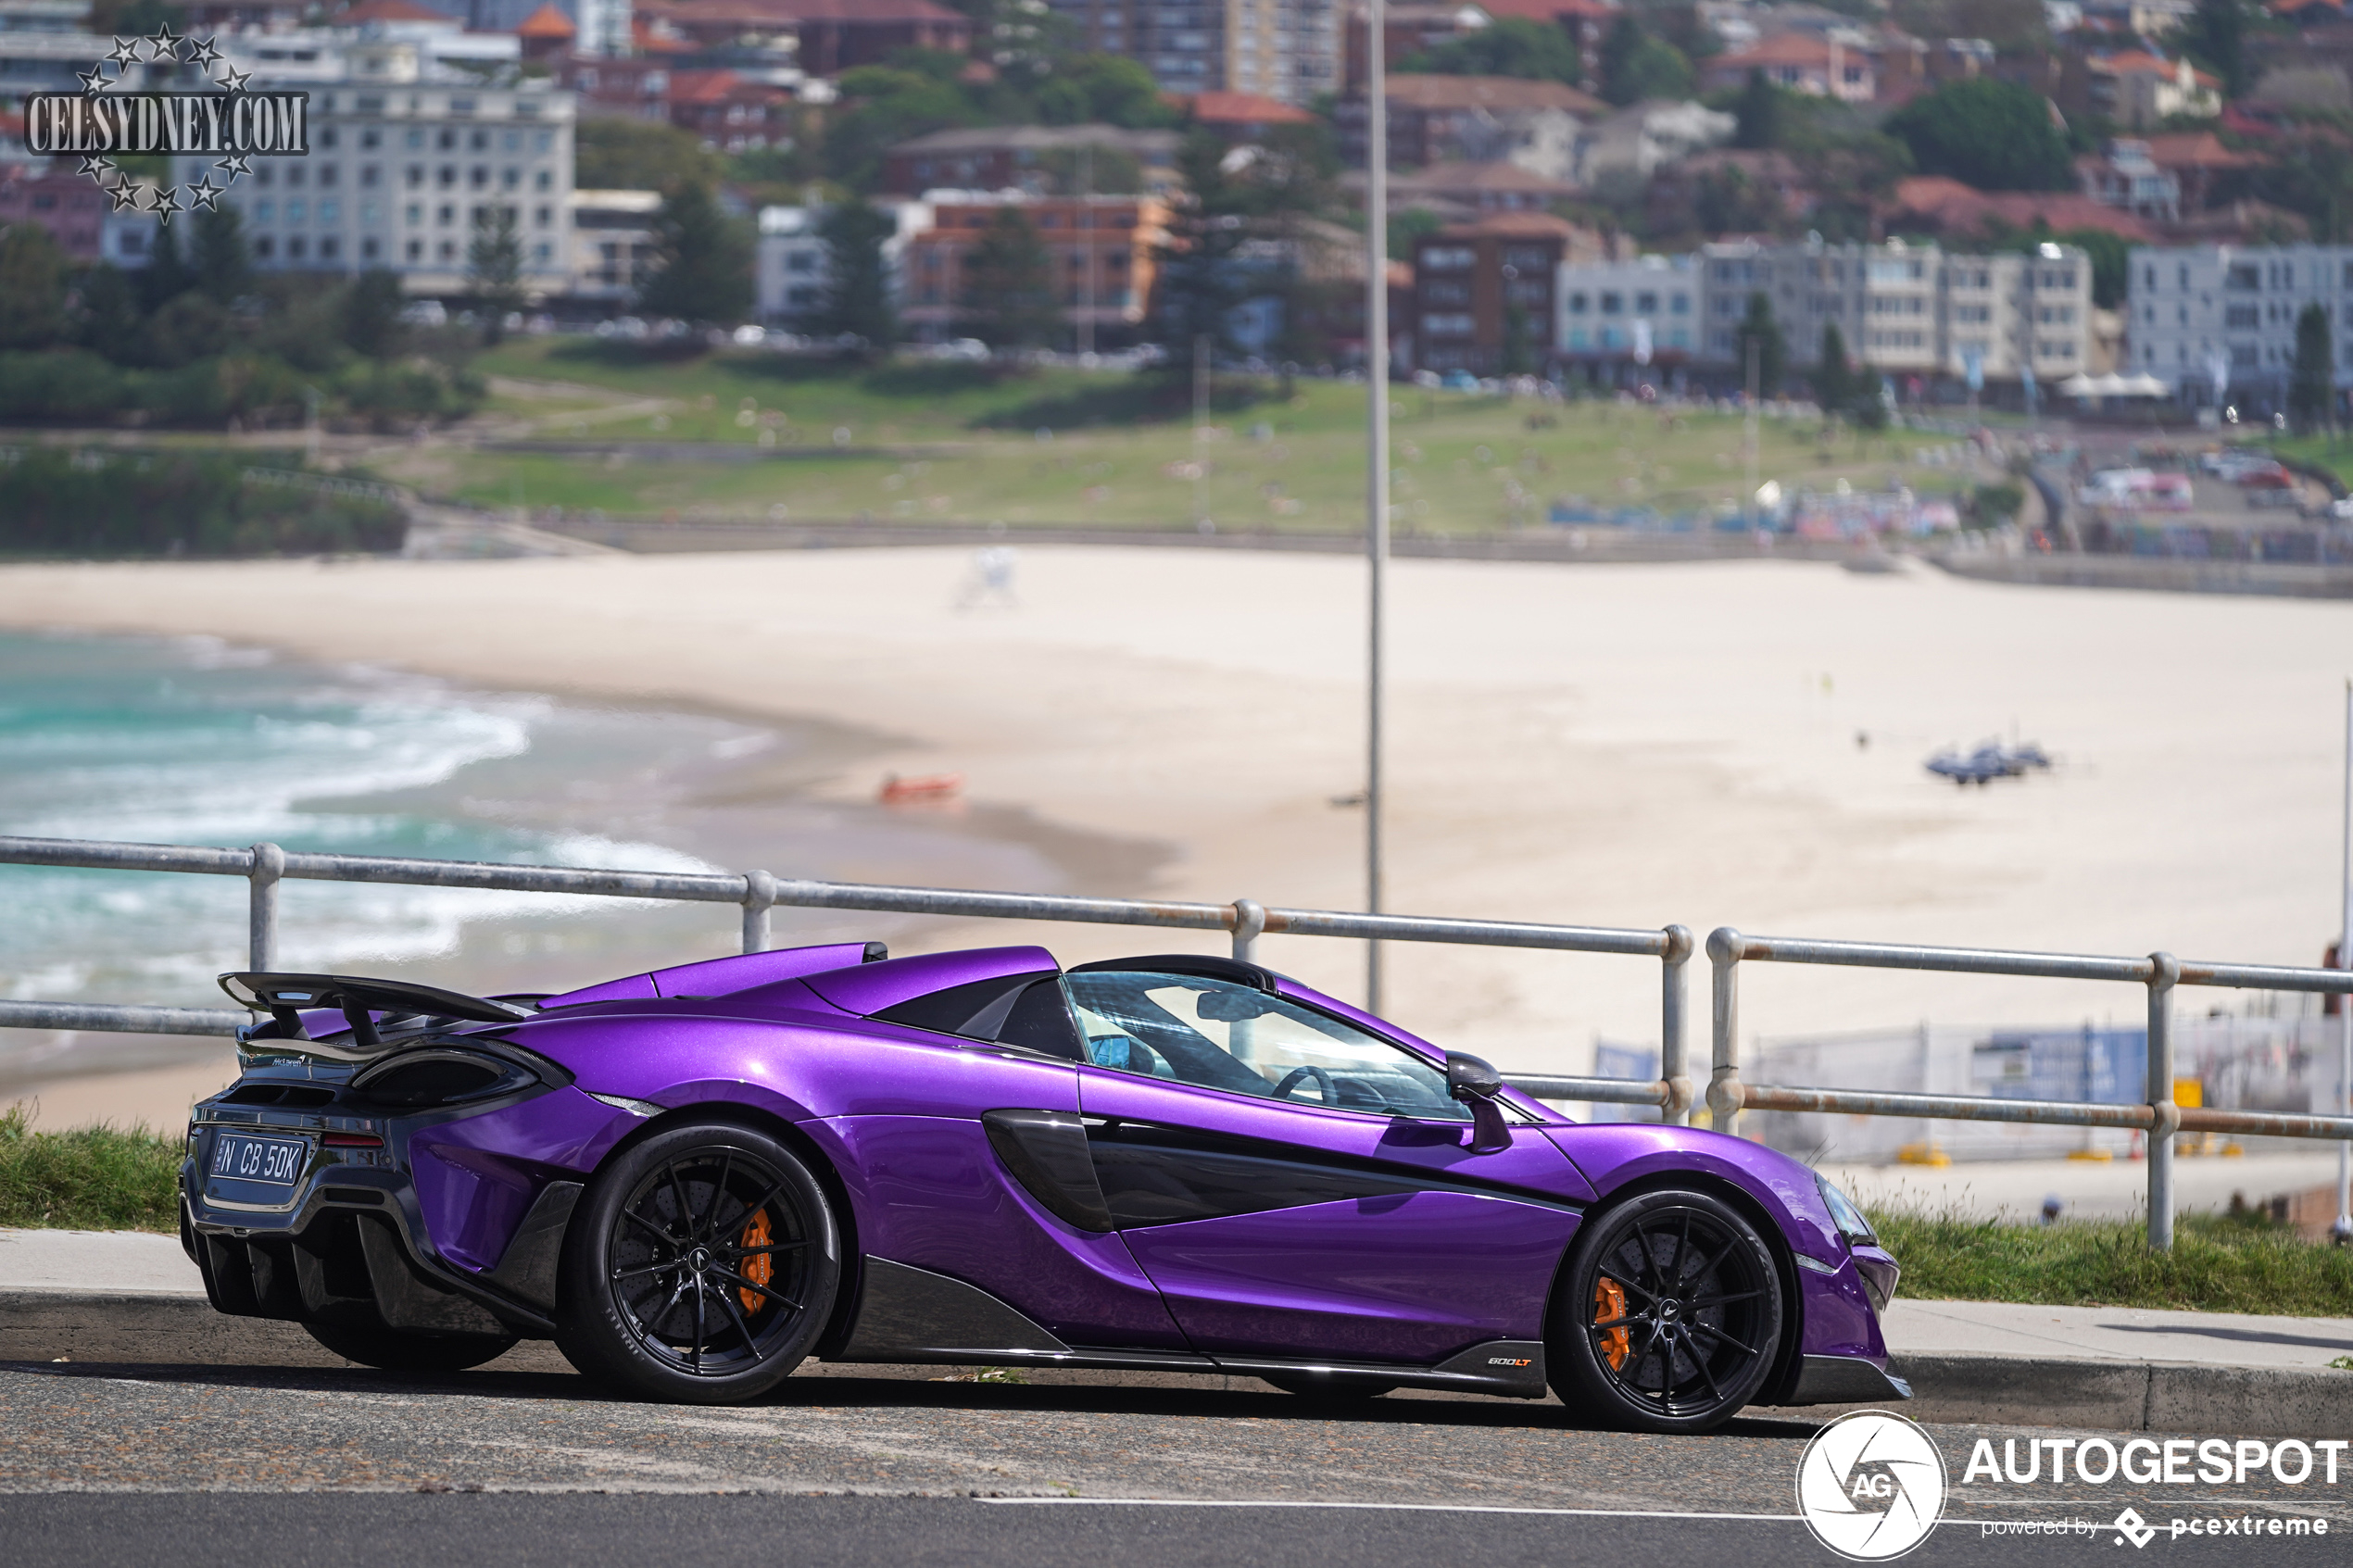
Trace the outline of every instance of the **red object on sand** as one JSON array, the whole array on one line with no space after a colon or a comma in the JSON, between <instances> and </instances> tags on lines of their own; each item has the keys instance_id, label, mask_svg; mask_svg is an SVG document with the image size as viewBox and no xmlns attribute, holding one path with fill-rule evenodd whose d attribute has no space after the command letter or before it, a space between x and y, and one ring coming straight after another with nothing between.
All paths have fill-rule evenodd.
<instances>
[{"instance_id":1,"label":"red object on sand","mask_svg":"<svg viewBox=\"0 0 2353 1568\"><path fill-rule=\"evenodd\" d=\"M961 794L964 781L960 772L903 778L895 774L887 774L877 797L882 804L897 804L942 801L953 798Z\"/></svg>"}]
</instances>

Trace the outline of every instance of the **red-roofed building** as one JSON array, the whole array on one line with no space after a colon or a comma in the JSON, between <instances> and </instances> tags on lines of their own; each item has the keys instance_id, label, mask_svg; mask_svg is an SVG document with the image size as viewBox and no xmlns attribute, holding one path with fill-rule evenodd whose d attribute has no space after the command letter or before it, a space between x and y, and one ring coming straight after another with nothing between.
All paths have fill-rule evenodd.
<instances>
[{"instance_id":1,"label":"red-roofed building","mask_svg":"<svg viewBox=\"0 0 2353 1568\"><path fill-rule=\"evenodd\" d=\"M2129 49L2108 54L2077 54L2069 56L2063 64L2057 103L2069 116L2095 115L2106 118L2120 131L2155 131L2164 120L2179 116L2212 118L2223 108L2217 78L2195 69L2186 58L2168 60L2144 50Z\"/></svg>"},{"instance_id":2,"label":"red-roofed building","mask_svg":"<svg viewBox=\"0 0 2353 1568\"><path fill-rule=\"evenodd\" d=\"M577 37L577 30L570 18L550 1L547 0L517 27L521 56L527 61L551 61L571 52Z\"/></svg>"},{"instance_id":3,"label":"red-roofed building","mask_svg":"<svg viewBox=\"0 0 2353 1568\"><path fill-rule=\"evenodd\" d=\"M2134 243L2152 243L2157 237L2156 226L2132 214L2076 193L1985 193L1946 176L1917 176L1899 181L1888 207L1887 224L1891 229L1924 229L1963 240L1979 232L1992 219L1997 226L2030 231L2040 223L2057 233L2085 228L2111 232Z\"/></svg>"},{"instance_id":4,"label":"red-roofed building","mask_svg":"<svg viewBox=\"0 0 2353 1568\"><path fill-rule=\"evenodd\" d=\"M1562 260L1602 255L1600 236L1550 214L1511 211L1416 237L1414 261L1416 297L1411 354L1416 368L1441 371L1463 370L1482 375L1541 371L1555 354L1554 282Z\"/></svg>"},{"instance_id":5,"label":"red-roofed building","mask_svg":"<svg viewBox=\"0 0 2353 1568\"><path fill-rule=\"evenodd\" d=\"M1262 140L1273 125L1314 124L1317 118L1307 110L1258 94L1228 91L1206 91L1181 100L1193 121L1236 144Z\"/></svg>"},{"instance_id":6,"label":"red-roofed building","mask_svg":"<svg viewBox=\"0 0 2353 1568\"><path fill-rule=\"evenodd\" d=\"M732 69L677 69L670 74L667 115L672 124L697 136L706 147L731 153L761 148L789 137L791 94L781 88L747 80Z\"/></svg>"},{"instance_id":7,"label":"red-roofed building","mask_svg":"<svg viewBox=\"0 0 2353 1568\"><path fill-rule=\"evenodd\" d=\"M1869 103L1877 96L1877 62L1869 50L1850 44L1837 36L1793 31L1769 35L1746 51L1708 59L1700 76L1704 90L1737 89L1746 84L1752 73L1761 71L1768 82L1791 92L1856 103Z\"/></svg>"}]
</instances>

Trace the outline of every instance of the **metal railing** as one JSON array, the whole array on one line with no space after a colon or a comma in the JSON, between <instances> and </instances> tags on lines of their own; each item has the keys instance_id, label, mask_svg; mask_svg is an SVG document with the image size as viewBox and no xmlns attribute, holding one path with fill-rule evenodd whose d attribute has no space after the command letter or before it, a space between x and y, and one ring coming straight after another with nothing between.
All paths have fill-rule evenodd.
<instances>
[{"instance_id":1,"label":"metal railing","mask_svg":"<svg viewBox=\"0 0 2353 1568\"><path fill-rule=\"evenodd\" d=\"M2151 1246L2172 1245L2171 1137L2178 1130L2335 1140L2353 1139L2353 1117L2179 1108L2172 1100L2171 996L2177 985L2353 995L2353 971L2183 962L2165 953L2131 958L1746 936L1727 927L1710 935L1712 1063L1705 1098L1714 1126L1733 1133L1744 1109L2132 1128L2145 1132ZM1660 1078L1650 1081L1511 1073L1512 1085L1541 1098L1657 1107L1667 1122L1683 1123L1695 1100L1686 1058L1685 972L1694 943L1687 927L1614 928L1288 909L1239 897L1229 904L1114 899L782 879L761 870L737 874L673 873L292 852L269 843L236 848L0 836L0 863L237 876L248 884L248 964L258 972L276 967L280 885L290 880L400 884L737 905L743 952L767 949L771 909L781 906L912 915L1054 922L1227 932L1234 956L1249 960L1261 935L1452 944L1652 958L1660 963ZM1751 1085L1739 1078L1738 967L1746 960L2128 983L2145 987L2148 1022L2146 1101L2133 1104L2033 1100ZM0 1000L0 1027L228 1036L249 1021L239 1010Z\"/></svg>"},{"instance_id":2,"label":"metal railing","mask_svg":"<svg viewBox=\"0 0 2353 1568\"><path fill-rule=\"evenodd\" d=\"M1712 1066L1706 1098L1713 1125L1731 1133L1743 1109L2132 1128L2145 1132L2148 1235L2153 1248L2169 1248L2173 1240L2172 1137L2181 1131L2343 1140L2353 1137L2353 1117L2181 1108L2173 1101L2172 993L2181 985L2353 995L2353 972L2235 964L2185 963L2164 952L2132 958L1750 936L1720 927L1706 941L1712 970ZM2145 987L2147 1028L2145 1102L2135 1104L2053 1101L1746 1085L1738 1076L1739 967L1744 960L2127 983Z\"/></svg>"}]
</instances>

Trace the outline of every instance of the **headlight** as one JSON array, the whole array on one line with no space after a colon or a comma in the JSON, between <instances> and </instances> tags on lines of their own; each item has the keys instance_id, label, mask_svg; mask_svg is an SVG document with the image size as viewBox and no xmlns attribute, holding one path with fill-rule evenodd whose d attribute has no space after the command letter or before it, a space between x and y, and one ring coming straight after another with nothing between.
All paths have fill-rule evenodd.
<instances>
[{"instance_id":1,"label":"headlight","mask_svg":"<svg viewBox=\"0 0 2353 1568\"><path fill-rule=\"evenodd\" d=\"M1875 1244L1876 1238L1869 1222L1857 1206L1841 1190L1818 1172L1816 1177L1818 1188L1841 1235L1852 1245Z\"/></svg>"}]
</instances>

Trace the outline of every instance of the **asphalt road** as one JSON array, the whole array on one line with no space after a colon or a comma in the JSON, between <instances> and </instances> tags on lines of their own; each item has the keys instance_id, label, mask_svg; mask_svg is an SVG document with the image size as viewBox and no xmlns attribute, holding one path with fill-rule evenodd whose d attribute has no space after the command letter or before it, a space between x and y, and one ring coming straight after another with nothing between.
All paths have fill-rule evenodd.
<instances>
[{"instance_id":1,"label":"asphalt road","mask_svg":"<svg viewBox=\"0 0 2353 1568\"><path fill-rule=\"evenodd\" d=\"M1642 1437L1579 1430L1558 1405L1398 1397L1335 1409L1269 1391L986 1384L837 1375L792 1379L779 1395L748 1408L699 1409L617 1401L573 1375L503 1372L426 1378L364 1372L62 1365L0 1366L0 1557L12 1565L155 1561L254 1568L396 1543L403 1559L529 1563L963 1563L1049 1568L1066 1562L1373 1565L1470 1557L1480 1563L1834 1562L1793 1518L1793 1473L1811 1426L1756 1420L1697 1439ZM1931 1427L1955 1482L1944 1524L1909 1562L2058 1562L2117 1549L2108 1525L2128 1504L2158 1524L2185 1513L2325 1516L2331 1538L2158 1538L2140 1549L2171 1560L2342 1562L2353 1539L2353 1458L2334 1486L2250 1477L2246 1486L1962 1486L1959 1477L1976 1441L2052 1433ZM2065 1537L1986 1536L1986 1522L2080 1520L2098 1528Z\"/></svg>"}]
</instances>

